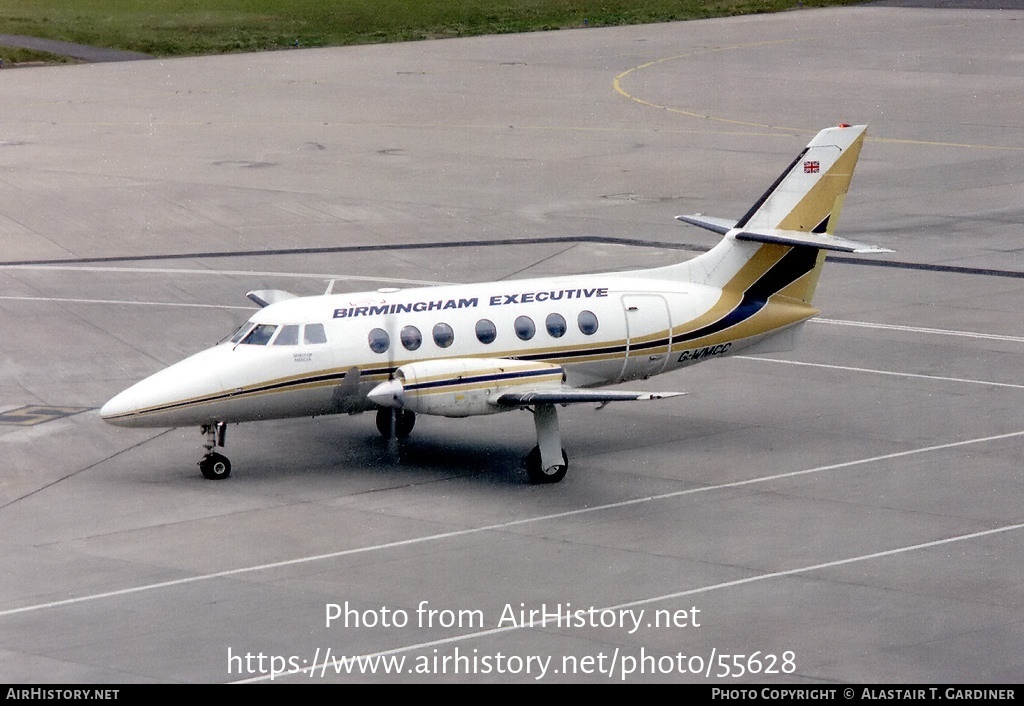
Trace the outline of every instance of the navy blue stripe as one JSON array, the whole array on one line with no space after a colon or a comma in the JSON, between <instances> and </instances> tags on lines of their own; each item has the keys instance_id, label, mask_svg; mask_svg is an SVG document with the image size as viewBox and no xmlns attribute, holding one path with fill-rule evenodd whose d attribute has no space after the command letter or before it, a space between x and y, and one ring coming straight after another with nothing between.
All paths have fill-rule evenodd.
<instances>
[{"instance_id":1,"label":"navy blue stripe","mask_svg":"<svg viewBox=\"0 0 1024 706\"><path fill-rule=\"evenodd\" d=\"M112 417L110 419L124 418L133 416L137 414L146 415L170 411L190 407L194 405L208 404L232 398L307 385L312 383L338 381L344 380L347 371L335 373L323 374L256 387L241 392L233 391L225 391L197 399L177 402L161 406L150 408L140 412L133 412ZM379 368L359 371L361 375L385 374L390 375L394 372L394 368Z\"/></svg>"},{"instance_id":2,"label":"navy blue stripe","mask_svg":"<svg viewBox=\"0 0 1024 706\"><path fill-rule=\"evenodd\" d=\"M769 298L794 282L812 270L816 264L818 249L809 247L793 247L774 265L745 290L740 302L734 309L717 321L682 335L674 340L681 342L697 339L716 333L745 321L763 309Z\"/></svg>"},{"instance_id":3,"label":"navy blue stripe","mask_svg":"<svg viewBox=\"0 0 1024 706\"><path fill-rule=\"evenodd\" d=\"M743 217L738 221L734 227L739 228L743 228L764 204L772 194L806 154L810 148L805 147L767 190L762 195L753 205Z\"/></svg>"},{"instance_id":4,"label":"navy blue stripe","mask_svg":"<svg viewBox=\"0 0 1024 706\"><path fill-rule=\"evenodd\" d=\"M553 374L557 372L562 372L560 368L545 369L472 376L454 377L436 381L415 384L407 386L403 385L407 390L418 391L447 386L453 384L469 384L483 382L491 382L516 379L525 379Z\"/></svg>"}]
</instances>

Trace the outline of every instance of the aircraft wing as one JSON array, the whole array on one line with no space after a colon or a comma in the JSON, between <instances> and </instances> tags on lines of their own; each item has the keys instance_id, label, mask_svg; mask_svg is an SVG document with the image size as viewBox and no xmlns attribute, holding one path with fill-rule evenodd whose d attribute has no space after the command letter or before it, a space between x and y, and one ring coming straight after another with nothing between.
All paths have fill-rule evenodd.
<instances>
[{"instance_id":1,"label":"aircraft wing","mask_svg":"<svg viewBox=\"0 0 1024 706\"><path fill-rule=\"evenodd\" d=\"M531 391L520 391L501 394L494 402L497 406L512 407L535 404L607 403L615 401L642 401L660 399L684 395L684 392L641 392L635 391L562 388L555 390L550 389Z\"/></svg>"}]
</instances>

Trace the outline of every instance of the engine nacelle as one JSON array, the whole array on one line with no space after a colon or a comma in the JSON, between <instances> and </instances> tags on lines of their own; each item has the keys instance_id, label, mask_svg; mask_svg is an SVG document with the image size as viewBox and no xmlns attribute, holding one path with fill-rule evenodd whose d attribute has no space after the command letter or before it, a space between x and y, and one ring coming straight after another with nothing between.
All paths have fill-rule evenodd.
<instances>
[{"instance_id":1,"label":"engine nacelle","mask_svg":"<svg viewBox=\"0 0 1024 706\"><path fill-rule=\"evenodd\" d=\"M395 373L395 378L377 386L367 395L371 400L383 406L406 409L418 413L455 417L461 417L499 412L509 408L496 406L495 402L501 394L516 391L559 390L564 378L563 367L546 363L501 359L451 358L416 362L401 366Z\"/></svg>"}]
</instances>

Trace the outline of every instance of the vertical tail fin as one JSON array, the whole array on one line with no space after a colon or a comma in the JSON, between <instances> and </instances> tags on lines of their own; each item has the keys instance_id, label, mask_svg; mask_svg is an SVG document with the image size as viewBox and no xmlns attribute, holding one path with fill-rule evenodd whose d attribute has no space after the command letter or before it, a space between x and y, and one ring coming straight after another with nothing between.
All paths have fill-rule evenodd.
<instances>
[{"instance_id":1,"label":"vertical tail fin","mask_svg":"<svg viewBox=\"0 0 1024 706\"><path fill-rule=\"evenodd\" d=\"M865 136L866 126L844 126L821 130L796 158L779 178L736 224L736 228L758 232L779 230L821 234L834 232L835 222L850 184Z\"/></svg>"},{"instance_id":2,"label":"vertical tail fin","mask_svg":"<svg viewBox=\"0 0 1024 706\"><path fill-rule=\"evenodd\" d=\"M720 243L710 251L687 262L658 270L666 276L698 282L721 290L717 302L704 313L674 330L675 340L688 345L709 345L726 341L758 341L813 317L818 312L811 303L827 250L851 252L889 252L885 250L832 235L865 137L866 126L841 126L820 131L738 222L700 216L678 216L679 220L725 235Z\"/></svg>"},{"instance_id":3,"label":"vertical tail fin","mask_svg":"<svg viewBox=\"0 0 1024 706\"><path fill-rule=\"evenodd\" d=\"M885 249L840 238L834 236L835 225L847 193L866 133L866 126L841 126L820 131L739 221L733 222L700 216L677 216L679 220L725 235L729 234L740 240L813 247L820 249L850 252L892 252Z\"/></svg>"},{"instance_id":4,"label":"vertical tail fin","mask_svg":"<svg viewBox=\"0 0 1024 706\"><path fill-rule=\"evenodd\" d=\"M891 252L885 249L833 236L838 216L845 199L866 133L866 126L841 126L820 131L738 222L699 216L677 216L679 220L726 235L721 244L701 258L707 283L727 290L756 291L759 301L776 294L809 304L827 250L850 252Z\"/></svg>"}]
</instances>

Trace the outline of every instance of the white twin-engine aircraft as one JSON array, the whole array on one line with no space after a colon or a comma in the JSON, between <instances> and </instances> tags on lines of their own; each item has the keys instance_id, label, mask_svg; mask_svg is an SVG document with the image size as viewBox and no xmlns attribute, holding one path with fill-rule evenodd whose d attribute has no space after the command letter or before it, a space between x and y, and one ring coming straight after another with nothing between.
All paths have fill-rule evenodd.
<instances>
[{"instance_id":1,"label":"white twin-engine aircraft","mask_svg":"<svg viewBox=\"0 0 1024 706\"><path fill-rule=\"evenodd\" d=\"M596 389L608 385L649 377L733 353L790 350L796 329L819 311L810 304L827 251L890 252L832 235L865 136L865 126L841 126L822 130L738 222L690 215L677 218L725 236L715 248L686 262L646 270L513 281L301 297L274 289L248 293L262 308L228 340L146 378L107 402L100 411L105 422L126 427L202 427L207 453L199 465L206 479L223 479L230 475L230 462L214 449L223 446L227 423L377 410L376 425L383 436L402 438L412 431L416 413L460 417L525 409L533 412L538 444L525 459L528 478L537 484L562 480L569 464L559 434L556 405L656 399L682 394Z\"/></svg>"}]
</instances>

